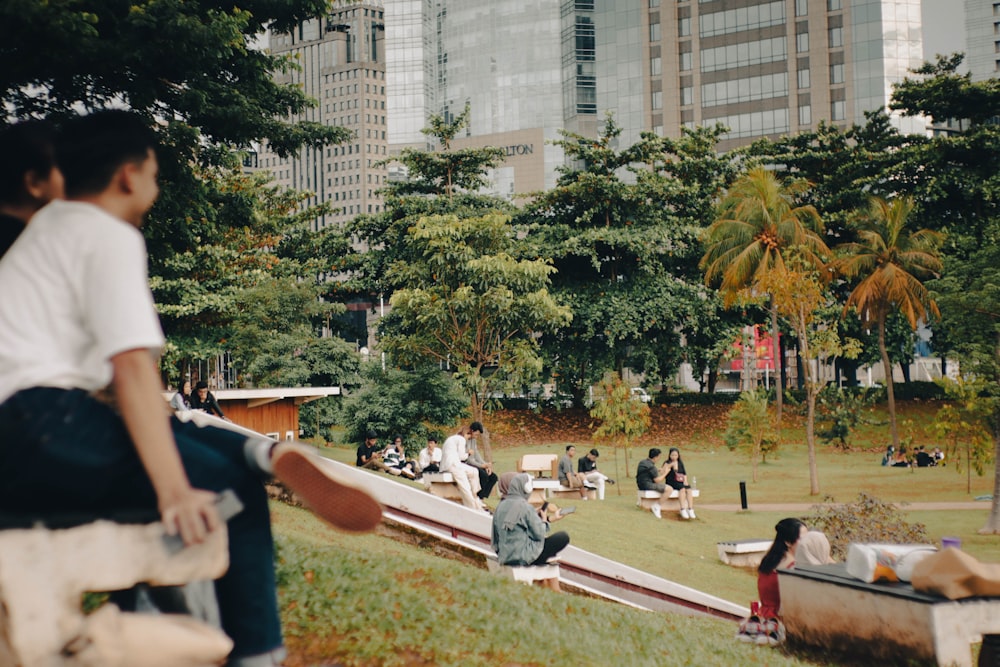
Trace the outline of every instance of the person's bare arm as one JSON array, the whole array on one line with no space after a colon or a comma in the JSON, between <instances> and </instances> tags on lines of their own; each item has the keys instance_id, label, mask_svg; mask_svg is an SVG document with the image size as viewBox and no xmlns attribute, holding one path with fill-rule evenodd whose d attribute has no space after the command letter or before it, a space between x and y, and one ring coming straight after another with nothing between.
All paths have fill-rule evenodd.
<instances>
[{"instance_id":1,"label":"person's bare arm","mask_svg":"<svg viewBox=\"0 0 1000 667\"><path fill-rule=\"evenodd\" d=\"M169 534L179 533L186 544L198 543L204 540L207 533L220 527L221 523L214 505L215 494L192 488L185 472L171 432L160 392L162 388L150 352L144 348L119 353L110 359L113 369L113 382L120 412L139 456L156 492L161 518Z\"/></svg>"}]
</instances>

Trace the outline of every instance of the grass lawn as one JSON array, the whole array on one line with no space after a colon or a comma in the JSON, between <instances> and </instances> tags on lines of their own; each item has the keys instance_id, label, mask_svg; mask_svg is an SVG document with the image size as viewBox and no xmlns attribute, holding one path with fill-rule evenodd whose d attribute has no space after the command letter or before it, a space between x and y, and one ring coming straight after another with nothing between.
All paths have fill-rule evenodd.
<instances>
[{"instance_id":1,"label":"grass lawn","mask_svg":"<svg viewBox=\"0 0 1000 667\"><path fill-rule=\"evenodd\" d=\"M492 577L485 572L379 536L349 537L325 529L301 509L275 507L276 531L282 536L283 584L286 624L294 630L289 639L296 665L391 665L563 665L578 664L631 665L854 664L846 658L743 646L732 640L732 623L639 612L612 604L529 588ZM875 441L847 452L826 445L818 448L821 496L810 496L805 444L798 428L787 429L781 450L758 469L758 482L751 482L747 459L720 446L717 431L693 426L689 442L677 435L630 451L627 477L624 452L601 447L600 469L617 480L604 502L576 502L577 512L556 525L570 534L573 545L743 605L756 598L755 573L726 566L717 559L716 542L735 539L773 536L773 525L784 516L807 516L809 506L829 495L839 502L853 501L860 490L892 502L968 501L992 491L992 476L973 478L972 493L966 493L965 476L953 467L905 470L879 466L883 445ZM697 521L682 521L670 512L660 522L635 507L634 467L649 446L680 446L690 475L696 477L701 494ZM966 550L985 562L1000 560L1000 538L976 534L985 521L990 504L975 510L906 512L907 521L924 523L933 542L948 534L960 537ZM510 446L499 436L492 447L498 471L512 470L523 453L562 452L568 441ZM747 481L750 511L740 512L708 509L713 504L739 505L739 481ZM353 464L354 447L334 446L323 449L329 457ZM804 509L780 512L754 510L754 506L772 503L800 504ZM918 405L918 414L901 417L922 425L931 412ZM592 443L576 439L581 455Z\"/></svg>"}]
</instances>

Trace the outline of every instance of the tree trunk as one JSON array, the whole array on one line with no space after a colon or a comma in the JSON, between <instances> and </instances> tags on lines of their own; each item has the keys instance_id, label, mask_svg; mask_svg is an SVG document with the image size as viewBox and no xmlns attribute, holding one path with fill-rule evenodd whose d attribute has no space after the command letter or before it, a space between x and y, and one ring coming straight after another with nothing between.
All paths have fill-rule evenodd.
<instances>
[{"instance_id":1,"label":"tree trunk","mask_svg":"<svg viewBox=\"0 0 1000 667\"><path fill-rule=\"evenodd\" d=\"M806 314L804 309L800 305L799 310L798 332L800 356L804 370L807 399L807 414L806 431L810 485L810 495L819 495L820 491L816 458L815 437L815 409L818 384L817 378L813 377L814 366L811 362L808 344Z\"/></svg>"},{"instance_id":2,"label":"tree trunk","mask_svg":"<svg viewBox=\"0 0 1000 667\"><path fill-rule=\"evenodd\" d=\"M772 352L774 360L774 369L776 381L776 423L779 434L783 417L783 389L781 379L782 375L783 361L781 357L781 352L779 339L778 318L778 312L774 297L770 296L772 348Z\"/></svg>"},{"instance_id":3,"label":"tree trunk","mask_svg":"<svg viewBox=\"0 0 1000 667\"><path fill-rule=\"evenodd\" d=\"M894 394L894 388L892 376L892 367L887 350L885 328L886 330L886 315L884 311L879 313L877 321L878 331L878 343L884 369L887 393L889 418L890 418L890 428L892 443L895 450L899 451L900 444L896 416L896 410Z\"/></svg>"},{"instance_id":4,"label":"tree trunk","mask_svg":"<svg viewBox=\"0 0 1000 667\"><path fill-rule=\"evenodd\" d=\"M991 423L991 428L994 444L994 459L995 463L994 476L994 487L990 513L984 526L979 532L983 534L1000 534L1000 406L995 405ZM998 343L994 352L996 357L1000 360L1000 336L998 336Z\"/></svg>"}]
</instances>

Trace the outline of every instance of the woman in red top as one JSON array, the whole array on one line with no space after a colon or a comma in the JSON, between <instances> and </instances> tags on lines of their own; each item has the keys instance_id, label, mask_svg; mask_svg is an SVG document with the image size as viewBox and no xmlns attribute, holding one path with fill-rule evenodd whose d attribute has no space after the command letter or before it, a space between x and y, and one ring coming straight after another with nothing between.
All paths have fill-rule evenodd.
<instances>
[{"instance_id":1,"label":"woman in red top","mask_svg":"<svg viewBox=\"0 0 1000 667\"><path fill-rule=\"evenodd\" d=\"M808 532L806 525L800 520L793 518L782 519L775 527L776 536L769 550L762 560L758 570L758 581L759 609L753 609L751 617L741 622L737 637L742 641L774 646L784 641L785 632L780 617L780 595L777 568L793 568L795 548L801 537Z\"/></svg>"},{"instance_id":2,"label":"woman in red top","mask_svg":"<svg viewBox=\"0 0 1000 667\"><path fill-rule=\"evenodd\" d=\"M795 548L799 540L808 530L803 522L794 518L787 518L782 520L775 526L776 536L769 550L760 563L758 570L758 592L761 604L759 615L763 618L775 618L780 617L780 597L777 572L778 568L789 568L794 566L794 560Z\"/></svg>"}]
</instances>

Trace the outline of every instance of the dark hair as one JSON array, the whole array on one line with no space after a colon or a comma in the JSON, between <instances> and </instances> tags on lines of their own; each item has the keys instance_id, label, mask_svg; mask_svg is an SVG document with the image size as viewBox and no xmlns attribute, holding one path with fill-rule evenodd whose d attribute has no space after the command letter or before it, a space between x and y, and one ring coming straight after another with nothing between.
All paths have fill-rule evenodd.
<instances>
[{"instance_id":1,"label":"dark hair","mask_svg":"<svg viewBox=\"0 0 1000 667\"><path fill-rule=\"evenodd\" d=\"M438 443L438 439L435 435L430 435L427 437L427 441L430 442Z\"/></svg>"},{"instance_id":2,"label":"dark hair","mask_svg":"<svg viewBox=\"0 0 1000 667\"><path fill-rule=\"evenodd\" d=\"M46 177L56 165L55 150L55 128L50 122L38 120L30 120L11 125L0 131L0 203L17 204L29 201L29 197L24 185L24 177L30 172L34 172L41 177Z\"/></svg>"},{"instance_id":3,"label":"dark hair","mask_svg":"<svg viewBox=\"0 0 1000 667\"><path fill-rule=\"evenodd\" d=\"M471 431L475 431L481 433L485 432L482 423L478 421L475 421L470 424L469 429Z\"/></svg>"},{"instance_id":4,"label":"dark hair","mask_svg":"<svg viewBox=\"0 0 1000 667\"><path fill-rule=\"evenodd\" d=\"M681 457L679 449L676 447L669 447L667 459L669 460L671 453L676 451L678 454L677 464L678 462L676 473L685 474L686 470Z\"/></svg>"},{"instance_id":5,"label":"dark hair","mask_svg":"<svg viewBox=\"0 0 1000 667\"><path fill-rule=\"evenodd\" d=\"M648 458L653 459L660 455L662 453L660 449L655 447L650 449L649 448L648 457Z\"/></svg>"},{"instance_id":6,"label":"dark hair","mask_svg":"<svg viewBox=\"0 0 1000 667\"><path fill-rule=\"evenodd\" d=\"M377 433L373 430L369 429L366 433L366 439L377 439Z\"/></svg>"},{"instance_id":7,"label":"dark hair","mask_svg":"<svg viewBox=\"0 0 1000 667\"><path fill-rule=\"evenodd\" d=\"M197 390L204 389L208 389L208 385L207 381L201 380L196 383L195 388Z\"/></svg>"},{"instance_id":8,"label":"dark hair","mask_svg":"<svg viewBox=\"0 0 1000 667\"><path fill-rule=\"evenodd\" d=\"M155 151L157 144L156 135L143 117L133 112L121 110L103 110L68 120L61 129L56 148L57 161L64 176L67 197L98 194L107 188L115 172L124 164L131 162L140 163L147 159L150 150Z\"/></svg>"},{"instance_id":9,"label":"dark hair","mask_svg":"<svg viewBox=\"0 0 1000 667\"><path fill-rule=\"evenodd\" d=\"M565 451L567 452L571 449L575 449L575 445L570 444L565 447Z\"/></svg>"},{"instance_id":10,"label":"dark hair","mask_svg":"<svg viewBox=\"0 0 1000 667\"><path fill-rule=\"evenodd\" d=\"M758 568L759 573L771 573L776 569L790 548L798 542L802 528L806 526L801 520L794 518L784 518L775 525L776 536L769 550L763 558Z\"/></svg>"},{"instance_id":11,"label":"dark hair","mask_svg":"<svg viewBox=\"0 0 1000 667\"><path fill-rule=\"evenodd\" d=\"M395 434L392 439L394 443L397 440L401 440L403 439L401 435L399 434Z\"/></svg>"},{"instance_id":12,"label":"dark hair","mask_svg":"<svg viewBox=\"0 0 1000 667\"><path fill-rule=\"evenodd\" d=\"M599 457L599 452L596 448L592 448L591 450L590 448L589 454L593 455L595 457Z\"/></svg>"}]
</instances>

